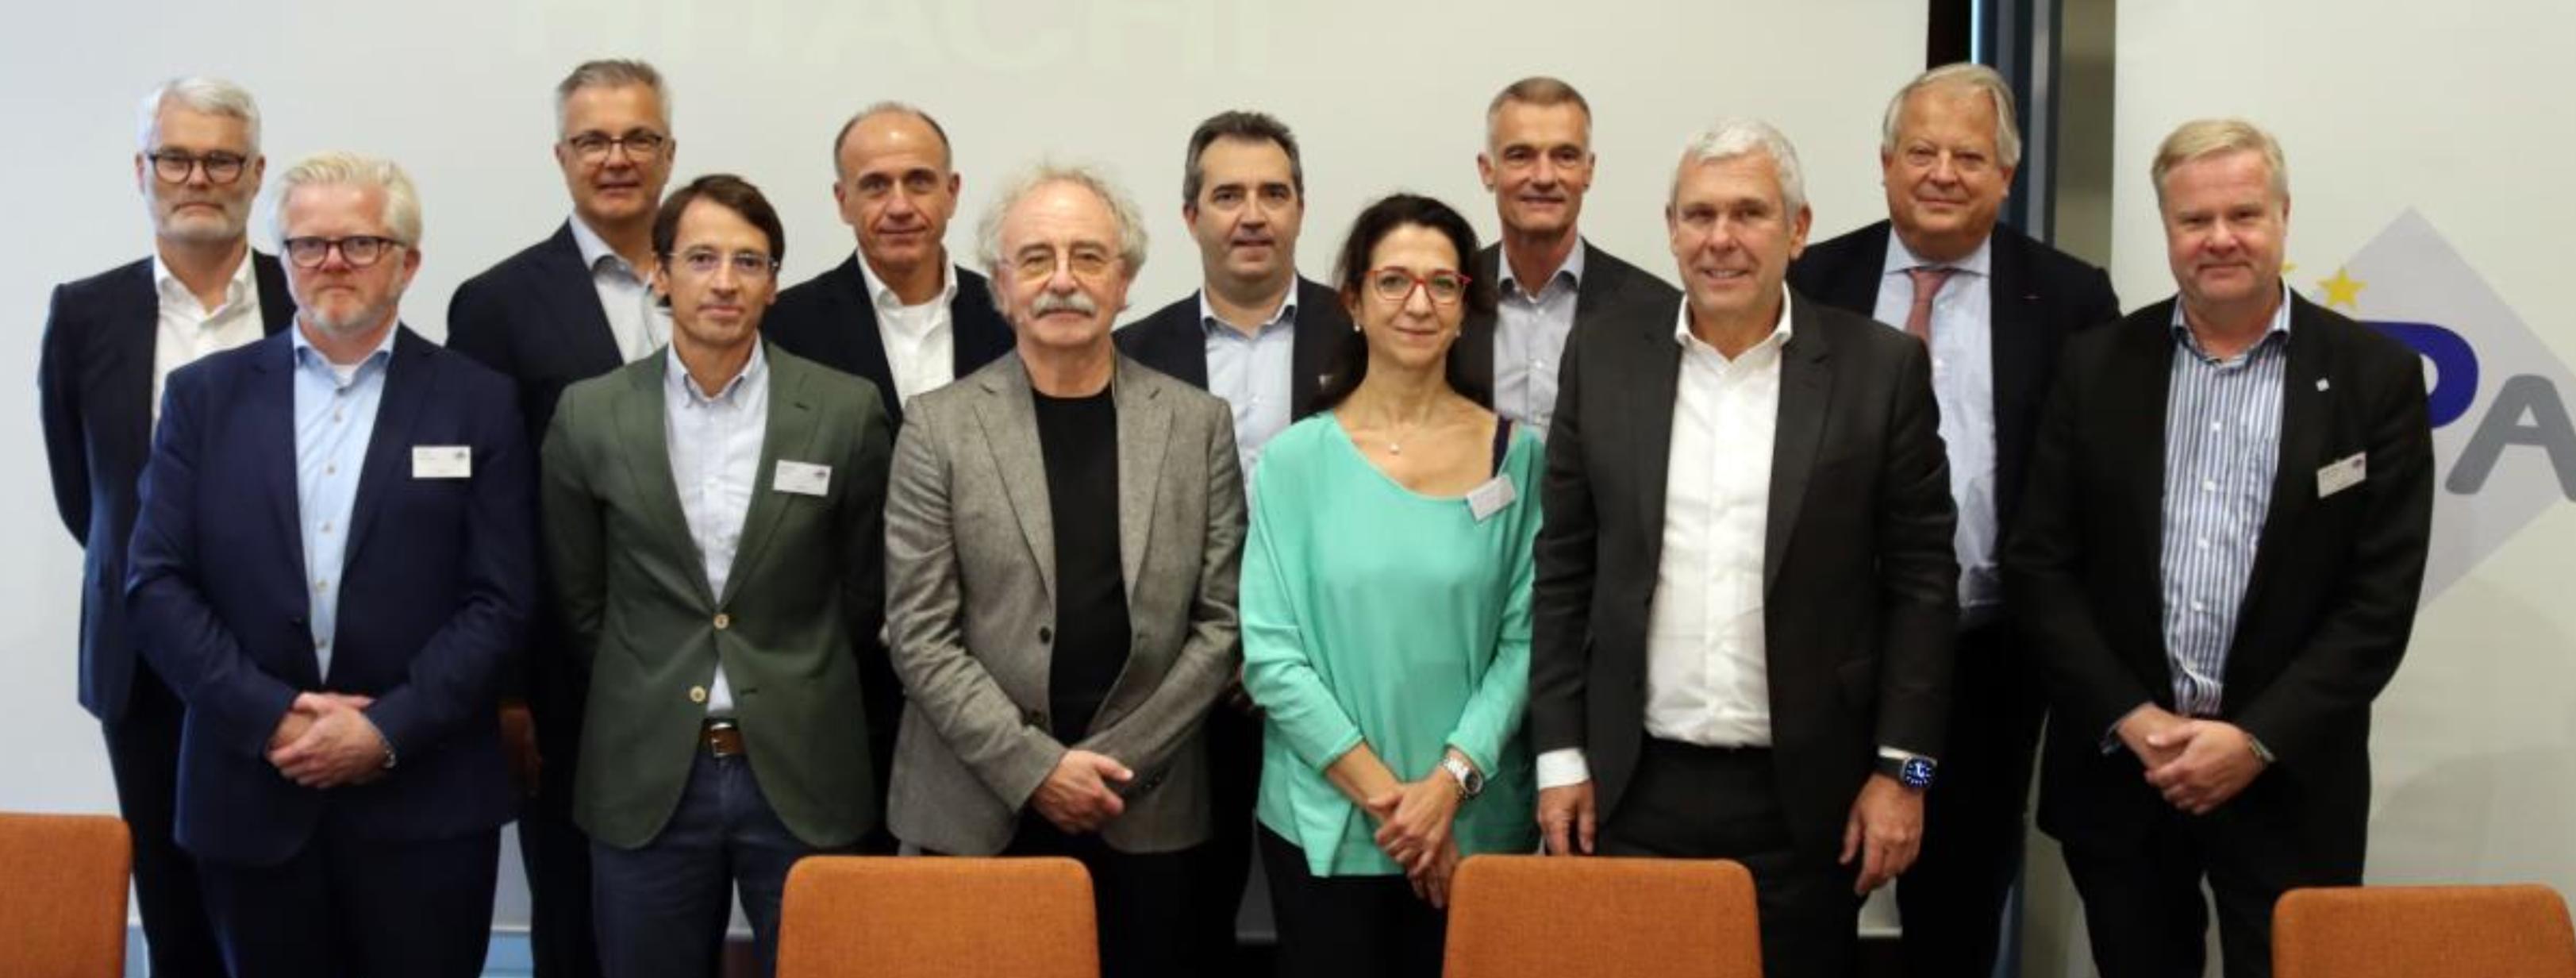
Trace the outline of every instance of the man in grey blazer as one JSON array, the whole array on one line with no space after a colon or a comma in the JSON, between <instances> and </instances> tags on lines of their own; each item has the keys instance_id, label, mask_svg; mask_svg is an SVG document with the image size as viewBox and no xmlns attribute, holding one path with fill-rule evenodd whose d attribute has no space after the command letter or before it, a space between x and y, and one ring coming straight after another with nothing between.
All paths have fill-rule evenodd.
<instances>
[{"instance_id":1,"label":"man in grey blazer","mask_svg":"<svg viewBox=\"0 0 2576 978\"><path fill-rule=\"evenodd\" d=\"M886 505L887 610L894 664L910 695L897 746L887 817L896 837L930 852L960 855L1063 855L1081 860L1093 877L1106 977L1196 974L1190 946L1171 926L1189 903L1186 853L1212 832L1201 721L1237 668L1235 587L1245 516L1230 412L1223 401L1120 357L1109 334L1147 249L1133 202L1087 169L1041 167L1017 180L982 221L978 238L999 306L1014 328L1016 351L952 385L916 397L897 443Z\"/></svg>"}]
</instances>

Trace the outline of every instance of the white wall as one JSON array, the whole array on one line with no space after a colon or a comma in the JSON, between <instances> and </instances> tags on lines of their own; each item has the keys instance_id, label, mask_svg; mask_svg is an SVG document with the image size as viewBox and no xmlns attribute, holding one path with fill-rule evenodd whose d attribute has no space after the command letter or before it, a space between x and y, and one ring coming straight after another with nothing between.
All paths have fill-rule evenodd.
<instances>
[{"instance_id":1,"label":"white wall","mask_svg":"<svg viewBox=\"0 0 2576 978\"><path fill-rule=\"evenodd\" d=\"M1473 167L1488 97L1512 78L1546 72L1572 80L1593 102L1600 167L1584 225L1599 245L1670 277L1658 216L1671 166L1687 133L1719 114L1761 115L1780 125L1803 150L1821 239L1880 213L1874 154L1882 101L1921 65L1923 7L1884 0L1810 0L1795 4L1464 2L1333 0L817 0L713 4L678 0L567 0L425 4L137 2L15 9L0 39L0 113L14 133L0 159L15 234L0 236L0 304L20 325L0 333L0 361L32 377L48 288L142 256L150 233L132 178L135 99L163 76L210 73L244 82L261 100L273 168L325 147L389 154L412 171L425 201L424 261L404 318L432 337L443 336L443 307L456 282L553 230L568 208L551 156L551 85L582 58L637 55L657 63L674 87L679 180L717 169L741 173L768 191L787 221L786 279L800 281L842 259L854 243L830 205L828 141L848 112L880 98L912 100L943 119L967 185L951 249L970 248L971 226L1003 174L1042 155L1107 163L1146 207L1156 244L1133 295L1140 312L1185 294L1198 276L1177 203L1184 139L1199 119L1229 107L1265 108L1295 127L1304 145L1310 201L1300 256L1308 274L1322 276L1352 214L1370 198L1401 187L1440 195L1495 230ZM0 675L0 809L113 810L113 795L94 725L74 702L77 552L52 515L31 388L16 411L0 411L0 452L22 461L0 486L0 509L23 514L21 536L0 565ZM253 239L273 247L264 198Z\"/></svg>"}]
</instances>

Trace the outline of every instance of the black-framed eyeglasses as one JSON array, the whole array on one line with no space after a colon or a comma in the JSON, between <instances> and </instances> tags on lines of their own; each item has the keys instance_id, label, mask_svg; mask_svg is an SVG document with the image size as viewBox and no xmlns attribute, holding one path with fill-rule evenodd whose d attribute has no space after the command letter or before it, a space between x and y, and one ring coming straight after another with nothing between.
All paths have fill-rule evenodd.
<instances>
[{"instance_id":1,"label":"black-framed eyeglasses","mask_svg":"<svg viewBox=\"0 0 2576 978\"><path fill-rule=\"evenodd\" d=\"M568 138L565 142L583 162L594 164L604 162L612 150L622 147L630 159L644 159L658 154L669 141L669 137L647 130L636 130L616 138L600 132L587 132Z\"/></svg>"},{"instance_id":2,"label":"black-framed eyeglasses","mask_svg":"<svg viewBox=\"0 0 2576 978\"><path fill-rule=\"evenodd\" d=\"M330 252L336 249L347 264L353 267L371 267L392 249L405 246L403 242L387 237L362 235L342 238L292 237L284 239L282 243L287 259L300 268L318 268L324 264Z\"/></svg>"},{"instance_id":3,"label":"black-framed eyeglasses","mask_svg":"<svg viewBox=\"0 0 2576 978\"><path fill-rule=\"evenodd\" d=\"M201 165L209 182L216 184L230 184L236 182L245 172L248 157L226 152L215 152L199 155L177 150L162 150L146 154L158 178L167 183L180 184L187 182Z\"/></svg>"},{"instance_id":4,"label":"black-framed eyeglasses","mask_svg":"<svg viewBox=\"0 0 2576 978\"><path fill-rule=\"evenodd\" d=\"M1416 287L1422 288L1434 303L1440 305L1455 305L1464 297L1471 278L1463 273L1449 270L1436 270L1427 275L1417 275L1406 269L1389 267L1368 271L1368 280L1373 291L1381 300L1398 304L1406 302Z\"/></svg>"},{"instance_id":5,"label":"black-framed eyeglasses","mask_svg":"<svg viewBox=\"0 0 2576 978\"><path fill-rule=\"evenodd\" d=\"M738 279L749 281L766 280L775 273L780 263L768 255L756 252L740 251L728 255L710 248L693 249L676 256L676 265L694 276L703 278L714 276L720 267L730 267ZM665 256L665 261L670 261L672 256Z\"/></svg>"}]
</instances>

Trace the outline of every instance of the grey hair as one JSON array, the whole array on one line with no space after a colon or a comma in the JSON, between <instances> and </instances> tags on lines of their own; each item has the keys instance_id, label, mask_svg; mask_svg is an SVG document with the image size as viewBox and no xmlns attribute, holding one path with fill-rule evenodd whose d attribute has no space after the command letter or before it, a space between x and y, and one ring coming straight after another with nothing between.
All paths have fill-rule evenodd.
<instances>
[{"instance_id":1,"label":"grey hair","mask_svg":"<svg viewBox=\"0 0 2576 978\"><path fill-rule=\"evenodd\" d=\"M1886 107L1883 123L1881 153L1892 154L1896 151L1900 118L1905 102L1916 93L1937 88L1962 88L1988 96L1996 116L1994 143L1999 163L2005 168L2016 168L2021 160L2023 145L2015 117L2015 98L2007 81L1990 66L1961 62L1941 66L1927 71L1899 90Z\"/></svg>"},{"instance_id":2,"label":"grey hair","mask_svg":"<svg viewBox=\"0 0 2576 978\"><path fill-rule=\"evenodd\" d=\"M2277 140L2268 132L2252 122L2240 118L2197 119L2182 124L2163 140L2151 165L2150 173L2159 204L2163 201L2166 179L2174 168L2189 162L2226 152L2245 151L2258 153L2267 165L2270 189L2276 201L2288 200L2288 179L2285 158Z\"/></svg>"},{"instance_id":3,"label":"grey hair","mask_svg":"<svg viewBox=\"0 0 2576 978\"><path fill-rule=\"evenodd\" d=\"M661 111L663 126L669 128L673 105L671 95L660 73L648 63L637 59L595 59L578 64L555 88L554 101L555 116L560 127L565 109L572 95L585 88L613 88L631 86L643 86L654 92Z\"/></svg>"},{"instance_id":4,"label":"grey hair","mask_svg":"<svg viewBox=\"0 0 2576 978\"><path fill-rule=\"evenodd\" d=\"M382 191L384 198L381 220L392 236L410 248L418 248L422 231L421 209L415 186L399 165L390 160L344 151L330 151L308 157L288 169L278 183L278 205L273 212L275 232L282 240L286 235L287 204L298 188L325 186L373 187Z\"/></svg>"},{"instance_id":5,"label":"grey hair","mask_svg":"<svg viewBox=\"0 0 2576 978\"><path fill-rule=\"evenodd\" d=\"M1505 106L1516 103L1545 107L1567 104L1573 104L1582 114L1585 142L1590 140L1592 113L1588 101L1570 84L1558 78L1540 75L1523 78L1505 87L1490 100L1487 112L1487 142L1492 143L1494 129Z\"/></svg>"},{"instance_id":6,"label":"grey hair","mask_svg":"<svg viewBox=\"0 0 2576 978\"><path fill-rule=\"evenodd\" d=\"M1773 162L1784 205L1784 215L1793 216L1807 207L1802 170L1795 148L1785 136L1767 122L1744 118L1720 119L1708 129L1694 136L1686 143L1680 164L1676 167L1673 190L1668 193L1668 205L1679 186L1681 174L1693 166L1755 155L1765 156Z\"/></svg>"},{"instance_id":7,"label":"grey hair","mask_svg":"<svg viewBox=\"0 0 2576 978\"><path fill-rule=\"evenodd\" d=\"M1041 162L1012 178L978 222L979 257L988 274L997 274L1003 263L1001 235L1006 216L1034 191L1052 184L1070 184L1089 190L1109 208L1116 224L1119 253L1128 277L1140 272L1147 258L1148 236L1134 200L1094 168L1082 165Z\"/></svg>"},{"instance_id":8,"label":"grey hair","mask_svg":"<svg viewBox=\"0 0 2576 978\"><path fill-rule=\"evenodd\" d=\"M943 126L931 115L917 106L899 101L888 100L874 103L853 114L837 132L832 143L832 163L837 179L847 179L847 174L841 172L841 153L850 133L859 123L880 115L895 114L911 116L923 122L939 140L942 148L941 166L943 170L953 170L953 147Z\"/></svg>"},{"instance_id":9,"label":"grey hair","mask_svg":"<svg viewBox=\"0 0 2576 978\"><path fill-rule=\"evenodd\" d=\"M165 81L144 95L138 108L138 150L151 151L162 108L172 104L200 113L239 119L245 124L249 153L254 157L260 154L261 121L256 102L248 91L237 84L226 80L200 76L186 76Z\"/></svg>"}]
</instances>

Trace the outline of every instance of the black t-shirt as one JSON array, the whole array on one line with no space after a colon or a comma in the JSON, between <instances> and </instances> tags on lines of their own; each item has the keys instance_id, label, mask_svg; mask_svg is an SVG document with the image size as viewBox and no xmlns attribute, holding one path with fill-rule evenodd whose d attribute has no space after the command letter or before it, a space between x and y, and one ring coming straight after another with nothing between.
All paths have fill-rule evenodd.
<instances>
[{"instance_id":1,"label":"black t-shirt","mask_svg":"<svg viewBox=\"0 0 2576 978\"><path fill-rule=\"evenodd\" d=\"M1052 518L1056 563L1056 628L1051 654L1050 703L1052 734L1067 745L1080 740L1126 664L1132 639L1120 550L1117 423L1110 389L1089 397L1055 398L1033 392Z\"/></svg>"}]
</instances>

